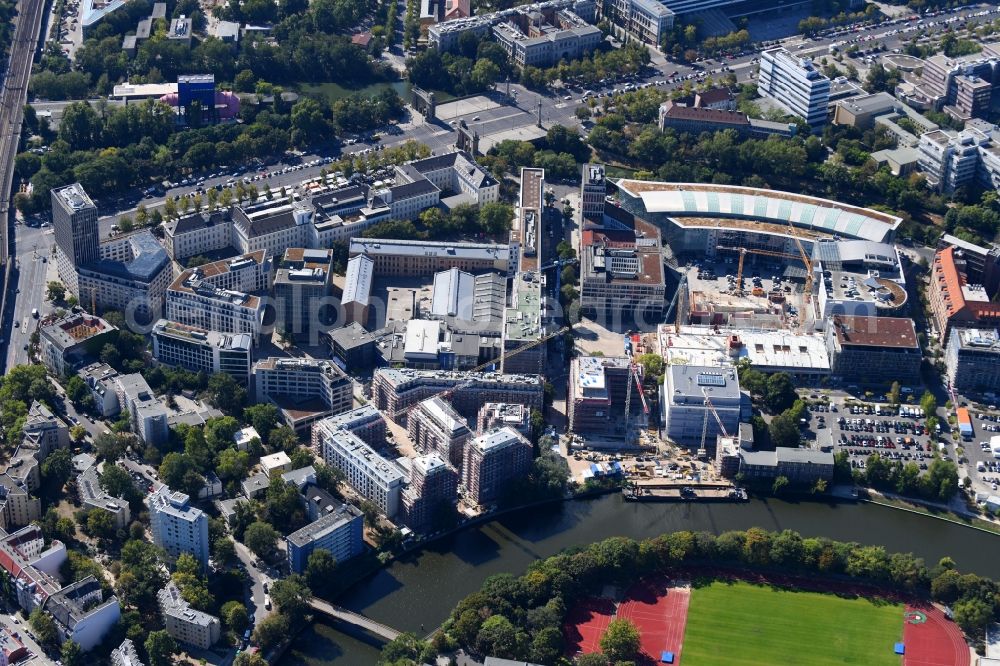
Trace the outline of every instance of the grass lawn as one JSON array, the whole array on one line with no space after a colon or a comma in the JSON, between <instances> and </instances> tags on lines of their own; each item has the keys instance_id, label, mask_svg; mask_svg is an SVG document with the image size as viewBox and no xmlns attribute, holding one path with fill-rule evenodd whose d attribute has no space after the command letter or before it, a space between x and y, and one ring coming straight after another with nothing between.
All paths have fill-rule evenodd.
<instances>
[{"instance_id":1,"label":"grass lawn","mask_svg":"<svg viewBox=\"0 0 1000 666\"><path fill-rule=\"evenodd\" d=\"M681 659L683 666L727 664L754 665L795 664L799 666L826 664L863 664L867 666L899 666L902 660L892 652L894 643L902 639L904 605L865 599L847 599L828 594L788 591L740 582L731 583L716 581L706 586L692 589Z\"/></svg>"}]
</instances>

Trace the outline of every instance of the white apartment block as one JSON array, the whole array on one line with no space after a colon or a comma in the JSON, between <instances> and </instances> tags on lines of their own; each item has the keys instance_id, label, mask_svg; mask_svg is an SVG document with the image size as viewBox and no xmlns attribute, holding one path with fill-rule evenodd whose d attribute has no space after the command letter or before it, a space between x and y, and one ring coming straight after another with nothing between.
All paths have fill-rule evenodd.
<instances>
[{"instance_id":1,"label":"white apartment block","mask_svg":"<svg viewBox=\"0 0 1000 666\"><path fill-rule=\"evenodd\" d=\"M116 597L112 596L105 599L101 585L93 575L68 585L49 597L42 608L54 619L60 642L71 641L79 645L82 651L89 651L99 645L105 636L117 623L120 617L120 606Z\"/></svg>"},{"instance_id":2,"label":"white apartment block","mask_svg":"<svg viewBox=\"0 0 1000 666\"><path fill-rule=\"evenodd\" d=\"M792 114L804 119L814 129L819 128L826 124L828 116L828 104L830 92L830 80L818 70L810 58L794 56L784 48L779 47L762 51L759 69L758 90L761 95L772 99Z\"/></svg>"},{"instance_id":3,"label":"white apartment block","mask_svg":"<svg viewBox=\"0 0 1000 666\"><path fill-rule=\"evenodd\" d=\"M167 631L177 642L207 650L219 640L221 633L221 624L219 618L190 607L188 603L181 595L180 591L171 580L165 587L157 593L157 598Z\"/></svg>"},{"instance_id":4,"label":"white apartment block","mask_svg":"<svg viewBox=\"0 0 1000 666\"><path fill-rule=\"evenodd\" d=\"M207 567L209 556L208 516L203 511L189 505L189 496L183 493L171 491L165 484L146 499L150 517L150 527L154 544L165 550L170 557L175 558L185 552L191 554L203 567Z\"/></svg>"},{"instance_id":5,"label":"white apartment block","mask_svg":"<svg viewBox=\"0 0 1000 666\"><path fill-rule=\"evenodd\" d=\"M960 132L942 129L926 132L920 136L918 146L918 166L925 176L929 187L947 193L953 193L958 187L975 182L988 189L1000 189L1000 148L989 134L974 128L968 128Z\"/></svg>"},{"instance_id":6,"label":"white apartment block","mask_svg":"<svg viewBox=\"0 0 1000 666\"><path fill-rule=\"evenodd\" d=\"M272 402L277 406L284 422L300 432L323 418L350 410L353 406L353 382L331 361L311 359L269 357L256 362L253 371L256 402Z\"/></svg>"},{"instance_id":7,"label":"white apartment block","mask_svg":"<svg viewBox=\"0 0 1000 666\"><path fill-rule=\"evenodd\" d=\"M248 384L251 372L252 356L252 340L249 334L233 334L216 332L161 319L155 324L151 333L153 356L159 363L173 367L181 367L196 372L204 372L208 374L226 373L242 384Z\"/></svg>"},{"instance_id":8,"label":"white apartment block","mask_svg":"<svg viewBox=\"0 0 1000 666\"><path fill-rule=\"evenodd\" d=\"M167 410L157 398L140 373L120 375L114 378L119 405L129 413L133 431L144 443L159 446L166 442L168 435Z\"/></svg>"},{"instance_id":9,"label":"white apartment block","mask_svg":"<svg viewBox=\"0 0 1000 666\"><path fill-rule=\"evenodd\" d=\"M328 418L316 423L313 429L313 441L325 464L335 467L344 473L348 482L360 495L374 504L391 520L399 511L400 496L405 480L403 472L395 463L383 457L356 435L339 427Z\"/></svg>"}]
</instances>

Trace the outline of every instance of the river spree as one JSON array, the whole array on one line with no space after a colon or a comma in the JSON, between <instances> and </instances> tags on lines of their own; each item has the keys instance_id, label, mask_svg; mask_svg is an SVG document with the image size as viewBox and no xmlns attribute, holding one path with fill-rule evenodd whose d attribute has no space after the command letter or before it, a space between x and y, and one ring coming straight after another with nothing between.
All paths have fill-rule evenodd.
<instances>
[{"instance_id":1,"label":"river spree","mask_svg":"<svg viewBox=\"0 0 1000 666\"><path fill-rule=\"evenodd\" d=\"M336 603L398 629L425 635L440 624L459 600L479 588L484 579L499 572L521 573L533 559L548 557L565 548L619 535L639 539L682 529L718 533L757 526L770 530L792 529L806 536L825 536L837 540L882 545L889 551L913 552L931 565L944 555L952 556L960 570L1000 579L1000 563L995 556L1000 536L920 515L871 504L825 504L812 502L754 501L743 504L685 504L625 503L618 494L523 511L454 535L383 569L339 598ZM301 634L281 665L373 664L378 655L378 649L322 623Z\"/></svg>"}]
</instances>

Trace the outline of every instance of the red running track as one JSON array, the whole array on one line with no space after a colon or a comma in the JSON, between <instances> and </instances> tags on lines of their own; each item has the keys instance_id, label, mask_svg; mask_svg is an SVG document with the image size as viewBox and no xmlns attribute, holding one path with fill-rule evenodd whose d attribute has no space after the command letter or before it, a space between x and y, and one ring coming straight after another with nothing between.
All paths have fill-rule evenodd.
<instances>
[{"instance_id":1,"label":"red running track","mask_svg":"<svg viewBox=\"0 0 1000 666\"><path fill-rule=\"evenodd\" d=\"M638 583L629 590L623 602L618 609L617 617L630 619L639 630L641 639L641 650L652 663L659 663L662 652L674 652L674 664L679 664L690 597L690 588L672 587L664 580L653 580Z\"/></svg>"},{"instance_id":2,"label":"red running track","mask_svg":"<svg viewBox=\"0 0 1000 666\"><path fill-rule=\"evenodd\" d=\"M587 599L568 613L564 630L566 655L571 657L581 653L600 652L599 640L614 617L631 620L640 632L642 653L646 657L640 661L646 664L658 664L662 653L668 651L675 654L674 664L679 664L691 589L674 587L665 579L654 579L638 583L631 587L618 607L609 599Z\"/></svg>"},{"instance_id":3,"label":"red running track","mask_svg":"<svg viewBox=\"0 0 1000 666\"><path fill-rule=\"evenodd\" d=\"M918 611L926 616L927 622L915 624L904 618L903 640L905 648L903 666L967 666L971 664L970 650L959 627L945 617L943 612L931 604L907 604L906 611Z\"/></svg>"}]
</instances>

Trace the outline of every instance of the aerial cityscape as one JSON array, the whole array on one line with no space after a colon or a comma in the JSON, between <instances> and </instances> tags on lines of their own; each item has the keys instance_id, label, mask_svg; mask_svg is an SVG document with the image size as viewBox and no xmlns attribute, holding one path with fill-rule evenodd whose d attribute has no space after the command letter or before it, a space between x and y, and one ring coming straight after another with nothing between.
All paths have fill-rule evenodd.
<instances>
[{"instance_id":1,"label":"aerial cityscape","mask_svg":"<svg viewBox=\"0 0 1000 666\"><path fill-rule=\"evenodd\" d=\"M1000 4L951 0L167 0L0 0L3 224L0 228L0 666L355 665L567 666L828 664L997 666L1000 656L1000 196Z\"/></svg>"}]
</instances>

